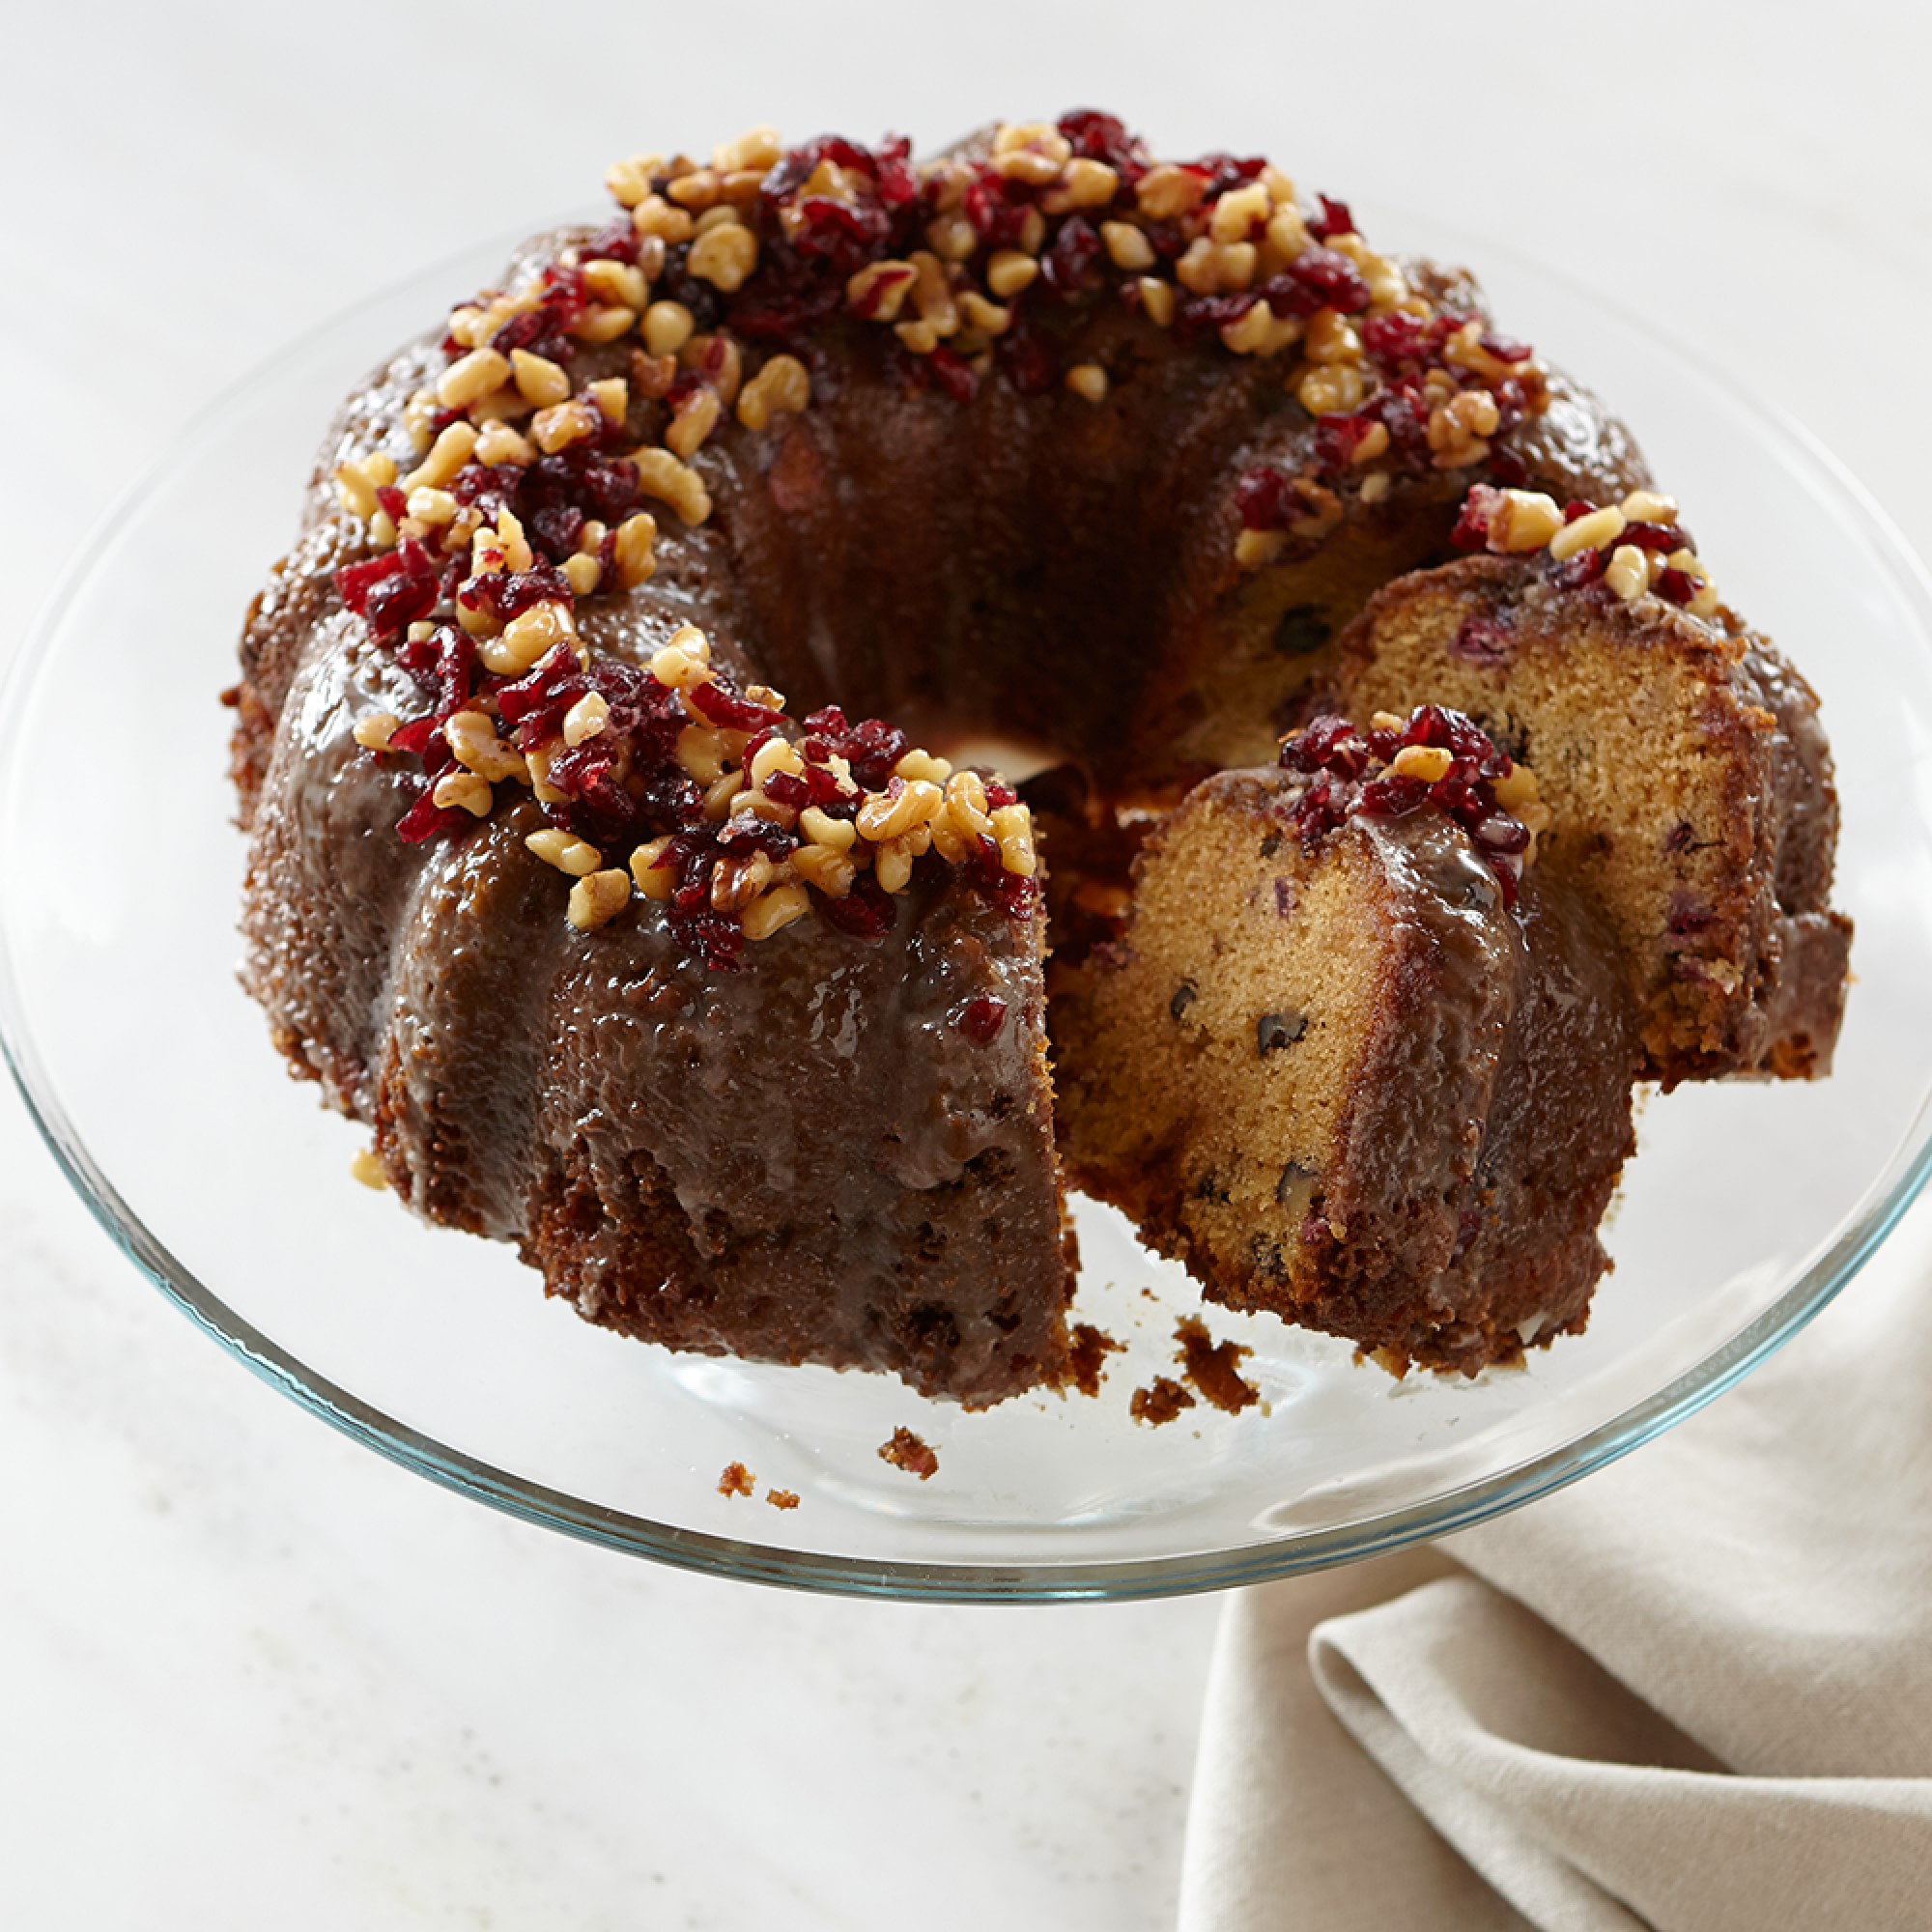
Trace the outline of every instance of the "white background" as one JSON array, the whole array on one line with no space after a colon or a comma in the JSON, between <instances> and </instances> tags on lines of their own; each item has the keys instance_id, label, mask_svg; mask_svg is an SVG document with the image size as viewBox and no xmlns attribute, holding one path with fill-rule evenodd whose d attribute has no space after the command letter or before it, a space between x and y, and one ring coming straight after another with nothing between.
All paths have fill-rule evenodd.
<instances>
[{"instance_id":1,"label":"white background","mask_svg":"<svg viewBox=\"0 0 1932 1932\"><path fill-rule=\"evenodd\" d=\"M1212 1604L977 1611L821 1602L645 1568L461 1503L336 1437L232 1365L144 1286L69 1194L10 1091L0 1118L0 1924L38 1927L966 1927L993 1915L1030 1926L1134 1928L1170 1922ZM322 315L482 236L541 222L594 196L606 161L639 147L703 149L753 123L939 143L982 121L1105 105L1171 153L1268 151L1298 178L1374 210L1417 209L1496 237L1650 314L1816 430L1926 550L1932 533L1926 318L1932 303L1932 27L1908 6L1244 5L678 6L94 6L13 3L0 15L8 102L0 121L0 372L10 428L0 445L1 660L85 531L209 399ZM1401 247L1400 214L1364 217L1374 241Z\"/></svg>"}]
</instances>

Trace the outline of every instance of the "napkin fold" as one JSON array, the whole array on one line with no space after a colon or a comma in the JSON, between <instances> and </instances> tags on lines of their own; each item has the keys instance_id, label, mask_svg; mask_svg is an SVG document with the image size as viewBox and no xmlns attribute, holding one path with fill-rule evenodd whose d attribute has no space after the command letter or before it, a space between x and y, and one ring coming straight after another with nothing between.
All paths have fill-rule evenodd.
<instances>
[{"instance_id":1,"label":"napkin fold","mask_svg":"<svg viewBox=\"0 0 1932 1932\"><path fill-rule=\"evenodd\" d=\"M1443 1932L1747 1932L1932 1927L1932 1203L1916 1209L1857 1282L1771 1365L1663 1438L1560 1493L1428 1548L1242 1593L1228 1602L1211 1667L1182 1867L1181 1932L1427 1927Z\"/></svg>"}]
</instances>

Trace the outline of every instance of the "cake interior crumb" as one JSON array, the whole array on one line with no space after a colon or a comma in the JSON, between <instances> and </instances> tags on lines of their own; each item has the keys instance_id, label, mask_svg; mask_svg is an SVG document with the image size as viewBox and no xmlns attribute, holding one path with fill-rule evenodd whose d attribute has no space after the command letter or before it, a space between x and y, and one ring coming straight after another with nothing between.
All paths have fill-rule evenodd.
<instances>
[{"instance_id":1,"label":"cake interior crumb","mask_svg":"<svg viewBox=\"0 0 1932 1932\"><path fill-rule=\"evenodd\" d=\"M1096 1397L1102 1380L1104 1357L1109 1353L1123 1352L1125 1346L1093 1324L1084 1322L1075 1324L1062 1382L1063 1387L1070 1386L1083 1396Z\"/></svg>"},{"instance_id":2,"label":"cake interior crumb","mask_svg":"<svg viewBox=\"0 0 1932 1932\"><path fill-rule=\"evenodd\" d=\"M1190 1315L1180 1321L1175 1332L1185 1380L1210 1405L1228 1413L1236 1413L1260 1401L1260 1391L1239 1374L1237 1364L1253 1350L1232 1340L1216 1345L1202 1320Z\"/></svg>"},{"instance_id":3,"label":"cake interior crumb","mask_svg":"<svg viewBox=\"0 0 1932 1932\"><path fill-rule=\"evenodd\" d=\"M1134 1421L1155 1428L1171 1422L1184 1410L1195 1406L1195 1399L1180 1382L1166 1377L1156 1377L1150 1386L1134 1390L1130 1403L1130 1413Z\"/></svg>"},{"instance_id":4,"label":"cake interior crumb","mask_svg":"<svg viewBox=\"0 0 1932 1932\"><path fill-rule=\"evenodd\" d=\"M939 1465L936 1452L918 1435L904 1427L897 1427L889 1442L882 1444L877 1452L881 1460L924 1481L936 1473Z\"/></svg>"},{"instance_id":5,"label":"cake interior crumb","mask_svg":"<svg viewBox=\"0 0 1932 1932\"><path fill-rule=\"evenodd\" d=\"M728 1496L736 1495L749 1497L754 1493L754 1477L742 1462L733 1461L725 1465L717 1484L718 1493Z\"/></svg>"}]
</instances>

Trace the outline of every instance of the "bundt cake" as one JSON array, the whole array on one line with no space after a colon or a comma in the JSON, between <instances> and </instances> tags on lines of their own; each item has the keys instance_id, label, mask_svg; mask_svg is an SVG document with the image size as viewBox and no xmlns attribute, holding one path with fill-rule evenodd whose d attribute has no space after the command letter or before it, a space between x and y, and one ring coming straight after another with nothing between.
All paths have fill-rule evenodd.
<instances>
[{"instance_id":1,"label":"bundt cake","mask_svg":"<svg viewBox=\"0 0 1932 1932\"><path fill-rule=\"evenodd\" d=\"M1107 115L990 129L929 161L828 136L788 151L762 129L699 160L638 156L611 171L616 219L534 239L491 289L391 358L349 397L327 439L297 544L256 600L243 632L234 762L249 841L244 974L292 1066L375 1131L371 1168L428 1217L511 1241L586 1319L680 1349L895 1371L921 1391L980 1406L1065 1373L1073 1250L1062 1208L1042 964L1050 923L1073 968L1119 934L1132 845L1193 784L1221 768L1264 765L1317 694L1409 682L1406 662L1336 640L1384 584L1449 558L1469 486L1558 502L1621 502L1652 481L1622 427L1490 318L1467 276L1373 251L1341 202L1307 195L1259 158L1159 162ZM1537 1136L1526 1114L1455 1185L1483 1225L1437 1265L1473 1334L1574 1322L1598 1260L1579 1228L1543 1288L1499 1163ZM1378 918L1379 974L1414 977L1387 865L1412 845L1466 868L1472 833L1430 812L1400 833L1358 829L1279 873ZM1777 1019L1782 987L1831 963L1791 923L1766 927L1743 1018L1687 1006L1711 1041L1669 1068L1815 1067L1829 1042ZM1571 970L1595 903L1552 869L1525 918L1499 904L1468 915L1530 1013L1503 1042L1541 1036L1541 990ZM1366 1275L1317 1317L1378 1347L1460 1364L1496 1345L1400 1317ZM1152 877L1209 856L1288 780L1223 780L1177 822ZM1776 848L1830 844L1829 812L1791 805L1751 821ZM1803 705L1803 688L1747 648L1731 688ZM1804 760L1768 751L1747 781L1803 788ZM1688 840L1736 837L1731 817L1690 815ZM1624 1147L1620 1125L1588 1172L1606 1190ZM1715 974L1719 940L1670 953Z\"/></svg>"},{"instance_id":2,"label":"bundt cake","mask_svg":"<svg viewBox=\"0 0 1932 1932\"><path fill-rule=\"evenodd\" d=\"M1276 767L1223 772L1198 785L1145 844L1124 931L1059 1000L1060 1116L1072 1183L1124 1209L1152 1246L1185 1263L1214 1299L1345 1334L1399 1370L1413 1364L1472 1371L1580 1321L1605 1260L1596 1230L1633 1142L1630 1097L1638 1064L1634 1009L1611 940L1592 900L1527 859L1542 812L1533 779L1464 717L1431 706L1357 728L1333 715L1288 738Z\"/></svg>"}]
</instances>

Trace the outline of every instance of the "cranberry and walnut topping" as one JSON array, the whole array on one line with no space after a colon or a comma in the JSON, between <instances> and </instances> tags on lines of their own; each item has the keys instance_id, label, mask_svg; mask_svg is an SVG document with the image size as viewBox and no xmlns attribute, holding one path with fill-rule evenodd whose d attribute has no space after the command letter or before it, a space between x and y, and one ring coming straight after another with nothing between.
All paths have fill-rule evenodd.
<instances>
[{"instance_id":1,"label":"cranberry and walnut topping","mask_svg":"<svg viewBox=\"0 0 1932 1932\"><path fill-rule=\"evenodd\" d=\"M1076 353L1077 324L1111 308L1234 356L1279 360L1284 389L1315 419L1308 460L1279 484L1347 485L1378 501L1391 472L1510 467L1496 440L1548 407L1547 383L1528 347L1492 332L1457 285L1417 277L1363 240L1345 202L1301 195L1289 176L1260 157L1156 163L1116 118L1085 109L1047 123L1004 124L965 152L920 163L900 136L871 147L831 135L784 151L768 128L716 149L711 161L642 155L615 164L606 179L621 213L509 291L487 291L450 315L442 374L412 400L410 424L425 462L406 482L447 486L470 463L518 469L579 447L635 470L630 489L668 501L690 525L709 515L710 499L685 468L736 400L738 423L755 434L810 405L810 344L837 319L889 337L905 380L967 400L995 370L1024 392L1103 401L1121 372ZM1238 563L1253 571L1280 555L1279 531L1315 536L1291 488L1243 493ZM582 350L636 341L638 400L668 408L606 411L571 376ZM339 480L352 512L373 522L377 478L349 466ZM690 354L703 340L716 352L709 369Z\"/></svg>"},{"instance_id":2,"label":"cranberry and walnut topping","mask_svg":"<svg viewBox=\"0 0 1932 1932\"><path fill-rule=\"evenodd\" d=\"M818 908L837 929L866 939L884 935L919 864L946 865L1019 921L1034 916L1037 866L1030 812L1009 786L912 746L902 731L879 719L851 724L837 706L790 719L781 695L760 685L745 690L712 663L709 639L693 625L673 633L643 667L588 652L574 629L570 590L547 565L482 571L458 585L411 540L404 549L338 572L339 593L428 696L429 709L403 724L384 713L354 731L370 756L421 759L423 782L397 830L410 842L454 835L495 811L500 785L528 791L551 823L524 840L535 859L571 877L566 918L585 933L610 925L639 898L663 903L670 932L711 970L730 970L747 941L764 941ZM976 1018L968 1030L991 1039L998 1022Z\"/></svg>"},{"instance_id":3,"label":"cranberry and walnut topping","mask_svg":"<svg viewBox=\"0 0 1932 1932\"><path fill-rule=\"evenodd\" d=\"M1679 525L1676 499L1646 490L1632 491L1617 504L1599 506L1578 498L1560 506L1547 494L1477 484L1469 492L1452 540L1464 550L1505 554L1542 555L1549 582L1559 589L1581 590L1599 583L1624 604L1652 594L1721 628L1727 621L1718 591L1688 532Z\"/></svg>"},{"instance_id":4,"label":"cranberry and walnut topping","mask_svg":"<svg viewBox=\"0 0 1932 1932\"><path fill-rule=\"evenodd\" d=\"M1535 774L1514 761L1480 725L1460 712L1426 704L1405 719L1379 712L1364 729L1339 715L1323 715L1282 742L1280 765L1306 780L1290 816L1306 849L1312 852L1350 818L1398 819L1425 810L1438 812L1461 826L1498 879L1506 906L1514 906L1524 867L1533 860L1536 833L1549 824L1548 810L1539 802Z\"/></svg>"}]
</instances>

